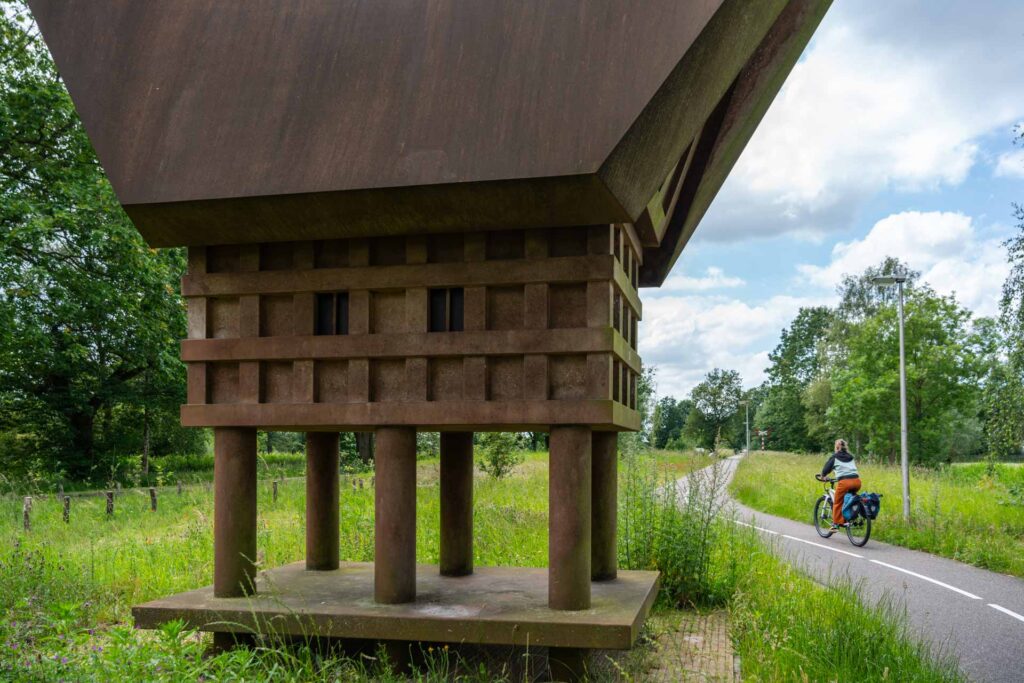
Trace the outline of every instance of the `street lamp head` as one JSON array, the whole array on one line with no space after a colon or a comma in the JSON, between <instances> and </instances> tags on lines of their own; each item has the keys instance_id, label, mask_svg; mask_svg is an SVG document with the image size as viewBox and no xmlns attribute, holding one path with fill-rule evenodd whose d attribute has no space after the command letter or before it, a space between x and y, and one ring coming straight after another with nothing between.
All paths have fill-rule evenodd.
<instances>
[{"instance_id":1,"label":"street lamp head","mask_svg":"<svg viewBox=\"0 0 1024 683\"><path fill-rule=\"evenodd\" d=\"M872 277L871 282L876 285L882 286L891 285L899 283L904 283L909 279L906 273L898 271L888 275L881 275Z\"/></svg>"}]
</instances>

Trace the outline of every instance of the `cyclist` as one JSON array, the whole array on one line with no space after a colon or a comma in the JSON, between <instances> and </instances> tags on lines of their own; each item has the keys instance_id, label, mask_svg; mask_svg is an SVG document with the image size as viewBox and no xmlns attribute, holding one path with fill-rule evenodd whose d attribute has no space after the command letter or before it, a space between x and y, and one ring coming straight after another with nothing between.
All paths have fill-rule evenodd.
<instances>
[{"instance_id":1,"label":"cyclist","mask_svg":"<svg viewBox=\"0 0 1024 683\"><path fill-rule=\"evenodd\" d=\"M833 454L826 462L820 474L815 477L820 481L825 479L834 470L836 474L836 482L833 505L833 523L831 529L836 530L845 523L842 513L843 502L846 493L855 493L859 491L862 485L853 455L847 451L847 443L842 438L835 441Z\"/></svg>"}]
</instances>

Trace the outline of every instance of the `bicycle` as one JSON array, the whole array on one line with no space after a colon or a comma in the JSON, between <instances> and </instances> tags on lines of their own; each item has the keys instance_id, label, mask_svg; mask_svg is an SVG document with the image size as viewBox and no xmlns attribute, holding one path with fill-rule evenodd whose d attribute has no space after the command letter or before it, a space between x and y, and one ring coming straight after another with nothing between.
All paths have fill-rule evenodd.
<instances>
[{"instance_id":1,"label":"bicycle","mask_svg":"<svg viewBox=\"0 0 1024 683\"><path fill-rule=\"evenodd\" d=\"M817 479L825 484L824 489L825 493L817 499L814 506L813 519L814 526L819 536L823 538L830 538L836 532L832 527L832 516L834 497L834 487L837 480L833 478L822 478L816 474ZM867 515L862 503L858 497L851 506L854 513L852 522L847 522L842 525L846 530L848 538L851 544L857 547L863 547L868 542L871 532L871 520Z\"/></svg>"}]
</instances>

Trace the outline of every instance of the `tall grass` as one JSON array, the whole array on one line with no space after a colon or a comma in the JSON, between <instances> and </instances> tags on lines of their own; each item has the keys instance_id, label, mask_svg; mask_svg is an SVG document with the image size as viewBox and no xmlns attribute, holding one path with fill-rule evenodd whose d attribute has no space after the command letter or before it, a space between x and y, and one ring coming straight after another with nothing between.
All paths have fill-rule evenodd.
<instances>
[{"instance_id":1,"label":"tall grass","mask_svg":"<svg viewBox=\"0 0 1024 683\"><path fill-rule=\"evenodd\" d=\"M724 518L726 477L724 467L715 458L702 458L705 467L689 475L684 486L677 485L675 474L661 471L652 455L642 453L625 456L619 516L620 530L619 556L621 566L628 569L656 569L661 572L660 604L676 607L722 605L729 599L735 584L734 566L712 562L722 547L729 548L736 527Z\"/></svg>"},{"instance_id":2,"label":"tall grass","mask_svg":"<svg viewBox=\"0 0 1024 683\"><path fill-rule=\"evenodd\" d=\"M903 522L901 503L902 487L899 468L874 463L858 462L865 490L883 493L882 510L872 530L874 539L930 552L985 568L1024 577L1024 466L1003 464L996 466L992 475L988 474L986 464L954 465L938 470L913 468L911 474L912 514L910 524ZM825 460L821 457L768 452L752 454L741 462L731 486L732 492L739 501L758 510L800 521L810 521L812 503L820 493L820 485L812 479Z\"/></svg>"},{"instance_id":3,"label":"tall grass","mask_svg":"<svg viewBox=\"0 0 1024 683\"><path fill-rule=\"evenodd\" d=\"M904 612L891 600L869 607L860 601L854 586L844 583L823 587L809 580L748 534L743 537L746 543L744 567L731 608L734 646L741 658L744 681L846 681L953 682L966 681L952 656L921 640L911 632Z\"/></svg>"},{"instance_id":4,"label":"tall grass","mask_svg":"<svg viewBox=\"0 0 1024 683\"><path fill-rule=\"evenodd\" d=\"M658 605L731 606L733 642L742 661L744 681L846 681L869 680L918 681L962 681L956 662L910 633L905 617L891 601L874 607L863 604L850 584L821 587L778 558L749 528L736 527L725 504L725 469L716 461L701 472L690 475L681 487L658 473L644 455L625 461L623 508L620 512L620 549L624 566L661 570L663 583Z\"/></svg>"},{"instance_id":5,"label":"tall grass","mask_svg":"<svg viewBox=\"0 0 1024 683\"><path fill-rule=\"evenodd\" d=\"M173 623L153 633L131 629L128 606L155 597L208 584L212 567L212 497L207 487L194 487L181 494L162 494L158 513L150 512L146 496L130 491L119 496L114 518L106 519L100 499L75 499L70 525L60 521L60 507L52 496L35 501L32 532L24 533L17 524L21 505L0 501L0 680L313 681L397 681L375 651L348 658L305 642L286 646L264 639L253 648L205 657L206 639ZM659 568L664 576L659 611L682 605L714 606L733 603L735 636L746 657L762 664L762 680L798 680L798 660L766 645L784 639L787 632L814 632L821 608L812 583L793 572L783 593L773 589L770 567L781 567L748 531L722 520L720 476L698 477L685 489L670 484L677 475L709 462L708 458L671 454L623 460L620 472L620 546L623 568ZM544 566L547 559L547 454L533 454L508 479L476 478L475 561L480 565ZM270 567L301 559L304 546L304 483L297 480L282 482L276 504L272 500L269 481L259 485L259 546L261 563ZM422 654L413 681L524 680L519 663L476 661L442 648ZM371 560L373 544L373 490L342 486L341 551L344 560ZM436 460L420 463L417 480L417 561L437 561L439 503ZM878 661L893 661L893 680L916 680L899 674L927 669L930 652L915 649L897 628L893 643L876 643ZM643 680L643 652L597 673L597 679ZM827 648L840 648L840 631L834 628L821 642ZM836 605L855 605L855 597L825 592ZM766 636L760 643L743 639L752 623ZM903 648L907 662L880 649ZM809 680L832 680L816 674ZM892 615L877 616L887 624Z\"/></svg>"}]
</instances>

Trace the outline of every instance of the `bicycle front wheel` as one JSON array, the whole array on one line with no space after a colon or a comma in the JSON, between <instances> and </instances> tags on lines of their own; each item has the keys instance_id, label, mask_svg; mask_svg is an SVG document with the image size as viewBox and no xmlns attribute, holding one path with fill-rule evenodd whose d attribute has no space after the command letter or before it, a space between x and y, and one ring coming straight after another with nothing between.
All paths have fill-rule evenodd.
<instances>
[{"instance_id":1,"label":"bicycle front wheel","mask_svg":"<svg viewBox=\"0 0 1024 683\"><path fill-rule=\"evenodd\" d=\"M871 532L871 524L872 520L867 517L866 511L860 501L853 502L852 508L855 513L854 520L847 525L846 529L849 540L854 546L863 547L868 542Z\"/></svg>"},{"instance_id":2,"label":"bicycle front wheel","mask_svg":"<svg viewBox=\"0 0 1024 683\"><path fill-rule=\"evenodd\" d=\"M813 519L813 523L818 534L823 538L829 538L834 533L831 529L832 521L832 507L825 495L819 497L814 506Z\"/></svg>"}]
</instances>

